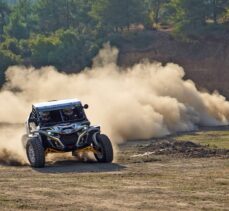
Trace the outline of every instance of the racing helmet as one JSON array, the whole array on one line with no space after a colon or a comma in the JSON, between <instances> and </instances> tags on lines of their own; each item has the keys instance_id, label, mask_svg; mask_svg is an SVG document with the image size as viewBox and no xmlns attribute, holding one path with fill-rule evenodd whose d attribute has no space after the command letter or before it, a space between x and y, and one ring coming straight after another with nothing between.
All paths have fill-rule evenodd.
<instances>
[{"instance_id":1,"label":"racing helmet","mask_svg":"<svg viewBox=\"0 0 229 211\"><path fill-rule=\"evenodd\" d=\"M39 113L41 117L42 120L45 121L49 121L50 119L50 112L46 111L45 112L41 112Z\"/></svg>"},{"instance_id":2,"label":"racing helmet","mask_svg":"<svg viewBox=\"0 0 229 211\"><path fill-rule=\"evenodd\" d=\"M73 108L65 108L67 109L63 109L63 112L65 116L72 116L74 113Z\"/></svg>"}]
</instances>

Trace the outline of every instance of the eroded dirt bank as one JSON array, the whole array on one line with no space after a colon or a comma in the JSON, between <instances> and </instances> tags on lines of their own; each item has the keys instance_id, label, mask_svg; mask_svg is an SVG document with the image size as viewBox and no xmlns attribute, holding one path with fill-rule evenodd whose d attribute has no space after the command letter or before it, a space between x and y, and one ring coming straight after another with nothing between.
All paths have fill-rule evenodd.
<instances>
[{"instance_id":1,"label":"eroded dirt bank","mask_svg":"<svg viewBox=\"0 0 229 211\"><path fill-rule=\"evenodd\" d=\"M164 32L157 32L153 31L151 32L147 32L145 36L151 40L148 45L144 48L135 48L133 43L126 42L120 47L120 51L119 64L128 66L135 64L142 60L147 58L151 61L157 61L165 63L172 62L181 65L184 69L186 73L186 78L192 80L197 83L198 86L206 89L210 91L218 90L218 91L229 99L229 39L223 38L213 38L203 39L195 42L187 43L176 40L170 35Z\"/></svg>"}]
</instances>

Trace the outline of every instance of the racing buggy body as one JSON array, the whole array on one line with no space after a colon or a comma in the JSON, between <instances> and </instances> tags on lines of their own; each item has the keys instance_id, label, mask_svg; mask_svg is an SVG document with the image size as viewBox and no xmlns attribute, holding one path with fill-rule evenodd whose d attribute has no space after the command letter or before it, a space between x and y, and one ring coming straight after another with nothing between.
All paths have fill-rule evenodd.
<instances>
[{"instance_id":1,"label":"racing buggy body","mask_svg":"<svg viewBox=\"0 0 229 211\"><path fill-rule=\"evenodd\" d=\"M27 134L22 138L26 151L28 159L32 167L38 167L36 168L44 167L45 163L45 158L48 153L59 152L72 152L72 154L76 156L80 153L87 151L92 151L98 162L112 162L113 158L113 150L112 145L109 139L106 135L101 134L99 126L92 126L88 120L84 111L88 106L87 104L83 106L79 100L73 99L68 99L66 100L53 101L34 104L32 106L32 110L26 122L26 128Z\"/></svg>"}]
</instances>

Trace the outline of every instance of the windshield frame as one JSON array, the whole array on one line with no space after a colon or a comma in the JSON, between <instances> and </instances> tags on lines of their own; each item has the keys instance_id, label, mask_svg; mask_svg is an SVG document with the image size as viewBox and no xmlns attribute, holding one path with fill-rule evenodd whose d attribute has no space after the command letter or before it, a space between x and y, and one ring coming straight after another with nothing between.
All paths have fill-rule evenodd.
<instances>
[{"instance_id":1,"label":"windshield frame","mask_svg":"<svg viewBox=\"0 0 229 211\"><path fill-rule=\"evenodd\" d=\"M84 121L88 121L86 115L82 106L74 106L74 110L75 108L79 116L79 112L80 114L82 116L76 119L69 120L65 120L64 117L63 110L66 109L73 108L68 106L69 107L65 107L60 109L55 109L51 110L49 109L46 111L47 110L37 111L40 124L41 127L47 127L56 125L60 124L69 123L75 123ZM59 111L60 117L61 120L56 122L52 121L53 122L43 122L40 115L40 112L52 112L55 111Z\"/></svg>"}]
</instances>

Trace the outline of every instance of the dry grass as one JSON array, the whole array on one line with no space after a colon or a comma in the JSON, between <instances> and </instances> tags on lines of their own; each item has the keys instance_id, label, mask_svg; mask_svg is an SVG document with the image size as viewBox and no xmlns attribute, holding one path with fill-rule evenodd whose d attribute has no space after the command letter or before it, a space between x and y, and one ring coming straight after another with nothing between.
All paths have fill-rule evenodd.
<instances>
[{"instance_id":1,"label":"dry grass","mask_svg":"<svg viewBox=\"0 0 229 211\"><path fill-rule=\"evenodd\" d=\"M140 210L228 210L229 204L229 160L215 157L207 158L177 158L164 155L155 155L135 157L132 156L139 152L139 145L149 144L146 140L143 142L130 142L120 147L118 155L117 163L111 164L83 163L68 161L57 162L43 169L38 170L32 169L28 166L17 167L7 166L0 166L0 210ZM216 138L221 140L221 132L213 132L220 135ZM202 136L202 133L193 136Z\"/></svg>"},{"instance_id":2,"label":"dry grass","mask_svg":"<svg viewBox=\"0 0 229 211\"><path fill-rule=\"evenodd\" d=\"M172 160L164 162L159 161L155 162L140 163L127 165L123 168L117 165L106 165L108 172L99 172L100 165L96 164L70 164L68 163L63 166L49 167L39 172L28 167L1 167L0 180L1 189L0 196L0 206L1 210L17 209L42 210L76 210L80 209L85 210L105 210L109 209L118 210L138 210L136 209L150 210L154 209L171 210L183 209L190 210L205 209L226 210L229 206L228 198L229 188L229 165L227 159L186 159ZM81 169L83 165L90 169L90 171L80 172L77 168ZM49 173L53 167L53 173ZM94 170L96 172L89 172Z\"/></svg>"},{"instance_id":3,"label":"dry grass","mask_svg":"<svg viewBox=\"0 0 229 211\"><path fill-rule=\"evenodd\" d=\"M207 145L211 147L215 147L220 148L229 149L229 130L216 130L210 131L206 130L208 131L201 131L188 134L180 135L177 137L176 138L177 140L186 141L191 141L195 143L199 143L203 145Z\"/></svg>"}]
</instances>

